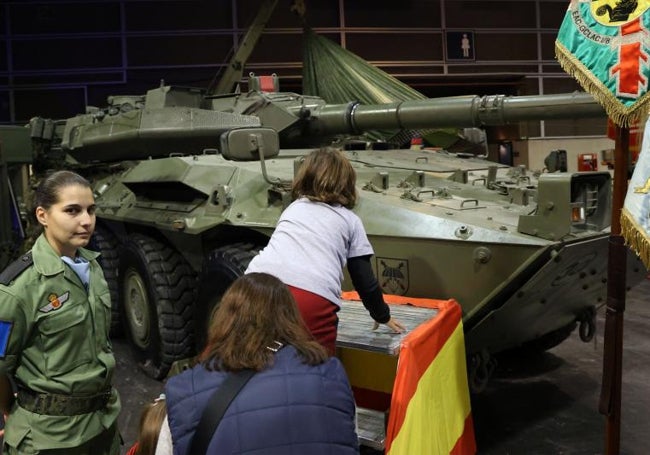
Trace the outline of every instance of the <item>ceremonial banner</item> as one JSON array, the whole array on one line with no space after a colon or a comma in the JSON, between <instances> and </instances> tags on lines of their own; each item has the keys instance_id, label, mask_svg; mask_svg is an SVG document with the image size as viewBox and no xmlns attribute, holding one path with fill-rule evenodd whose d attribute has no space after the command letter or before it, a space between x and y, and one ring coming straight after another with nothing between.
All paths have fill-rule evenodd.
<instances>
[{"instance_id":1,"label":"ceremonial banner","mask_svg":"<svg viewBox=\"0 0 650 455\"><path fill-rule=\"evenodd\" d=\"M625 163L627 159L630 127L645 121L648 111L648 80L650 76L650 41L648 31L650 19L650 0L571 0L555 43L556 55L563 69L570 74L603 106L609 117L617 126L615 154L623 159L614 159L615 175L612 212L614 217L620 216L620 225L613 217L609 247L607 306L604 340L603 375L599 411L607 417L606 454L612 455L620 453L620 424L623 329L626 253L622 239L638 253L647 267L649 263L648 220L649 201L645 196L650 187L647 183L650 171L648 129L645 133L642 148L623 207L619 206L627 183Z\"/></svg>"},{"instance_id":2,"label":"ceremonial banner","mask_svg":"<svg viewBox=\"0 0 650 455\"><path fill-rule=\"evenodd\" d=\"M619 126L628 127L636 120L645 116L648 109L648 79L650 75L650 62L647 55L650 50L650 38L648 31L650 24L650 0L571 0L555 44L557 58L563 69L575 78L586 91L591 94L602 104L610 118Z\"/></svg>"},{"instance_id":3,"label":"ceremonial banner","mask_svg":"<svg viewBox=\"0 0 650 455\"><path fill-rule=\"evenodd\" d=\"M650 269L650 128L647 121L641 145L641 151L638 158L633 175L628 185L628 189L621 215L621 233L627 243L640 257L646 267Z\"/></svg>"}]
</instances>

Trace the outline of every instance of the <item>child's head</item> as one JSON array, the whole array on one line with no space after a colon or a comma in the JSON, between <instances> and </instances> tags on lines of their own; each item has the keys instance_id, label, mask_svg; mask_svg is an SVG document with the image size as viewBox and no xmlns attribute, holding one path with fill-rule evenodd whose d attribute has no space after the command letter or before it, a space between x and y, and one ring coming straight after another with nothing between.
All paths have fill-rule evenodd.
<instances>
[{"instance_id":1,"label":"child's head","mask_svg":"<svg viewBox=\"0 0 650 455\"><path fill-rule=\"evenodd\" d=\"M137 455L154 455L156 448L162 424L167 414L166 404L164 395L161 394L154 402L146 405L140 417L138 443Z\"/></svg>"},{"instance_id":2,"label":"child's head","mask_svg":"<svg viewBox=\"0 0 650 455\"><path fill-rule=\"evenodd\" d=\"M293 184L292 193L293 198L305 197L312 201L323 202L329 204L339 204L350 209L356 204L357 196L355 185L356 181L356 174L351 164L341 151L330 147L326 147L315 151L306 156L298 172Z\"/></svg>"}]
</instances>

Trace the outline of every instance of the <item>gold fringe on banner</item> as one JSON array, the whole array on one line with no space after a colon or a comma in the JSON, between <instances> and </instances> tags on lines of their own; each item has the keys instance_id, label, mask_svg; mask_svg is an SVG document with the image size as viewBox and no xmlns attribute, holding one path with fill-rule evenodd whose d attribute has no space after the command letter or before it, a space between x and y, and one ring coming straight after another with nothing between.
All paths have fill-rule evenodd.
<instances>
[{"instance_id":1,"label":"gold fringe on banner","mask_svg":"<svg viewBox=\"0 0 650 455\"><path fill-rule=\"evenodd\" d=\"M625 208L623 208L621 214L620 220L621 224L621 233L625 240L627 245L637 254L646 267L646 269L650 269L650 238L644 230L636 221L630 212Z\"/></svg>"},{"instance_id":2,"label":"gold fringe on banner","mask_svg":"<svg viewBox=\"0 0 650 455\"><path fill-rule=\"evenodd\" d=\"M616 124L622 127L630 127L641 118L645 117L648 113L650 106L650 94L646 93L630 107L627 107L619 101L605 85L578 59L563 45L558 41L555 42L556 57L563 70L575 78L585 91L591 94L604 108L610 119Z\"/></svg>"}]
</instances>

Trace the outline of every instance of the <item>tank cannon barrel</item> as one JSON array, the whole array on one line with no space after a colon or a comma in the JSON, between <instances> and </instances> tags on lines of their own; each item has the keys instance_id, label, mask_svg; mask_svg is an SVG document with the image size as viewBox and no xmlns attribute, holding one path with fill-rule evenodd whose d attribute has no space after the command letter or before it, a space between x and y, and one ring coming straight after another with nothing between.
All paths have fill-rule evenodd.
<instances>
[{"instance_id":1,"label":"tank cannon barrel","mask_svg":"<svg viewBox=\"0 0 650 455\"><path fill-rule=\"evenodd\" d=\"M583 93L525 96L508 96L502 95L445 97L366 105L355 102L344 104L327 104L322 98L282 93L265 94L253 91L244 96L234 95L206 98L200 91L178 87L162 87L150 90L140 103L112 101L108 109L97 110L56 123L55 129L52 122L37 118L31 120L31 136L40 140L51 140L53 134L60 139L60 149L80 162L106 162L167 156L171 154L200 154L207 149L218 149L221 135L231 129L257 127L271 128L279 133L283 147L319 144L338 134L358 134L374 130L423 129L449 127L457 128L502 125L520 121L569 118L601 117L606 115L602 107L591 95Z\"/></svg>"},{"instance_id":2,"label":"tank cannon barrel","mask_svg":"<svg viewBox=\"0 0 650 455\"><path fill-rule=\"evenodd\" d=\"M324 105L312 113L309 126L309 133L318 135L350 133L357 134L364 131L382 129L417 129L451 127L476 127L502 125L521 121L571 118L600 117L606 115L604 110L590 94L577 92L568 94L521 96L492 95L486 96L465 96L412 100L384 104L364 105L355 102L341 105Z\"/></svg>"}]
</instances>

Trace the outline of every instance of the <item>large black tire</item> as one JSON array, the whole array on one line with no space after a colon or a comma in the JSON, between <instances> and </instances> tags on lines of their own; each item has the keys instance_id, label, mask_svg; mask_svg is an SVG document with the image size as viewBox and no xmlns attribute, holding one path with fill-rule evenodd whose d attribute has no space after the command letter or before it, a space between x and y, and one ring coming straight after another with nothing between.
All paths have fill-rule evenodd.
<instances>
[{"instance_id":1,"label":"large black tire","mask_svg":"<svg viewBox=\"0 0 650 455\"><path fill-rule=\"evenodd\" d=\"M149 237L134 233L122 247L120 257L120 305L123 324L131 343L136 360L147 375L155 379L163 379L174 361L186 358L194 354L194 327L193 308L196 298L196 275L181 255L171 248Z\"/></svg>"},{"instance_id":2,"label":"large black tire","mask_svg":"<svg viewBox=\"0 0 650 455\"><path fill-rule=\"evenodd\" d=\"M89 249L102 253L97 260L102 269L109 289L111 301L111 320L110 333L111 337L120 337L123 333L120 317L119 290L118 282L119 264L118 241L110 231L102 226L97 225L92 238L89 244Z\"/></svg>"},{"instance_id":3,"label":"large black tire","mask_svg":"<svg viewBox=\"0 0 650 455\"><path fill-rule=\"evenodd\" d=\"M196 343L197 350L201 350L205 344L207 329L211 312L218 303L226 290L237 278L243 275L249 263L262 247L256 244L242 242L219 247L210 252L206 259L202 284L201 296L197 302L195 316L197 330Z\"/></svg>"}]
</instances>

